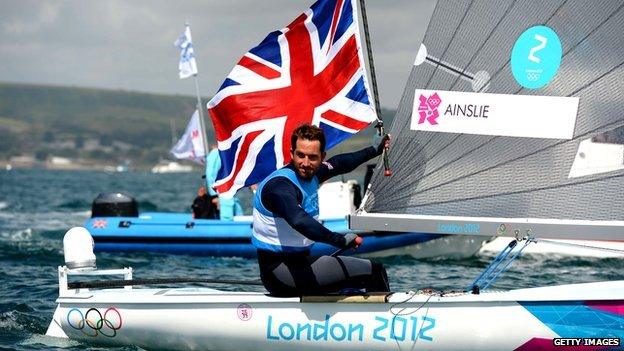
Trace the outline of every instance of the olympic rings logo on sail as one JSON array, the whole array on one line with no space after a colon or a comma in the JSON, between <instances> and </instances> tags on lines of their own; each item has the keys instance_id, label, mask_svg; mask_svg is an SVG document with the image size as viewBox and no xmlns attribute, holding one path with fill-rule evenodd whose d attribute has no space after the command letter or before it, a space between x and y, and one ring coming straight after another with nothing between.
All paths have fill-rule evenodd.
<instances>
[{"instance_id":1,"label":"olympic rings logo on sail","mask_svg":"<svg viewBox=\"0 0 624 351\"><path fill-rule=\"evenodd\" d=\"M539 72L527 71L526 76L527 80L533 82L539 80L541 77L541 72Z\"/></svg>"},{"instance_id":2,"label":"olympic rings logo on sail","mask_svg":"<svg viewBox=\"0 0 624 351\"><path fill-rule=\"evenodd\" d=\"M115 307L110 307L102 314L97 308L91 308L83 315L82 311L76 308L72 308L67 314L67 322L70 327L76 330L80 330L85 335L92 337L96 337L100 334L107 337L115 337L118 331L122 326L122 318L120 313Z\"/></svg>"}]
</instances>

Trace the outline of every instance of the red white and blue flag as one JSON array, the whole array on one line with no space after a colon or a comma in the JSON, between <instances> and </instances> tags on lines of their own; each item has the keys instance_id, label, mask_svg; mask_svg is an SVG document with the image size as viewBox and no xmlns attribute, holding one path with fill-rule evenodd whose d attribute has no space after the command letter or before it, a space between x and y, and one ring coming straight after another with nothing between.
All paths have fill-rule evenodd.
<instances>
[{"instance_id":1,"label":"red white and blue flag","mask_svg":"<svg viewBox=\"0 0 624 351\"><path fill-rule=\"evenodd\" d=\"M366 73L358 23L356 0L319 0L285 28L272 32L258 45L245 54L235 66L207 106L214 125L221 162L221 166L214 186L219 193L233 195L239 188L260 182L273 171L290 162L290 137L293 130L302 124L309 123L319 126L324 130L328 149L376 121L376 111Z\"/></svg>"}]
</instances>

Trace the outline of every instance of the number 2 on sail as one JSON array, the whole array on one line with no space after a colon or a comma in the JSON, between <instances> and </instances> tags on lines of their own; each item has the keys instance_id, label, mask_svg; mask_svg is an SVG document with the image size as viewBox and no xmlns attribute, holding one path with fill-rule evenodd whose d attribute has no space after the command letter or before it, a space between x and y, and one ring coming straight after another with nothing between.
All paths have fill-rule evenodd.
<instances>
[{"instance_id":1,"label":"number 2 on sail","mask_svg":"<svg viewBox=\"0 0 624 351\"><path fill-rule=\"evenodd\" d=\"M540 63L541 59L540 58L535 56L535 53L545 48L547 43L547 38L538 34L535 34L534 39L536 39L539 43L538 45L530 49L528 57L529 60L536 63Z\"/></svg>"}]
</instances>

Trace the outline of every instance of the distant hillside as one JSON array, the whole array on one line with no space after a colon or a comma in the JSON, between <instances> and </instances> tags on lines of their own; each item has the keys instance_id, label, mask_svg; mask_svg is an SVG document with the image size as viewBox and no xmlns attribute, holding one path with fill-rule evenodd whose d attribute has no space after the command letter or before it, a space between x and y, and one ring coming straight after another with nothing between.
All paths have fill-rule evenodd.
<instances>
[{"instance_id":1,"label":"distant hillside","mask_svg":"<svg viewBox=\"0 0 624 351\"><path fill-rule=\"evenodd\" d=\"M29 153L51 151L46 149L45 145L61 141L77 141L78 146L91 138L97 140L104 146L111 145L114 140L132 145L137 151L155 149L166 151L171 143L170 120L174 119L179 133L185 126L196 104L194 97L160 95L121 91L79 88L8 84L0 84L0 143L0 155L6 156L18 153Z\"/></svg>"},{"instance_id":2,"label":"distant hillside","mask_svg":"<svg viewBox=\"0 0 624 351\"><path fill-rule=\"evenodd\" d=\"M75 158L98 159L114 164L125 160L146 165L168 156L168 151L171 146L171 119L175 122L177 136L181 135L196 105L196 98L192 96L164 95L141 93L129 91L0 83L0 159L7 159L12 156L28 154L35 155L41 160L51 155ZM366 144L362 138L352 138L349 144ZM209 123L208 128L209 140L214 140L214 131ZM384 111L384 115L393 116L394 112ZM340 149L348 150L347 145L340 145Z\"/></svg>"}]
</instances>

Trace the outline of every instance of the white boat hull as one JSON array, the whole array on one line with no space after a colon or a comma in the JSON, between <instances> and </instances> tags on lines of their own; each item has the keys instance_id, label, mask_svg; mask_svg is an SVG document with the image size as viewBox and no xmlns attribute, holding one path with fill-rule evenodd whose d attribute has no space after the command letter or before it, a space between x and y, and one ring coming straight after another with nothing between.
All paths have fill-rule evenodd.
<instances>
[{"instance_id":1,"label":"white boat hull","mask_svg":"<svg viewBox=\"0 0 624 351\"><path fill-rule=\"evenodd\" d=\"M419 293L396 293L389 296L387 302L366 303L324 302L301 302L299 298L276 298L257 293L233 293L204 288L178 289L125 289L69 291L67 296L61 296L48 335L63 336L90 344L135 345L145 349L192 350L392 350L529 350L541 347L551 350L555 338L624 338L624 280L485 293L478 295L459 293L442 296Z\"/></svg>"}]
</instances>

